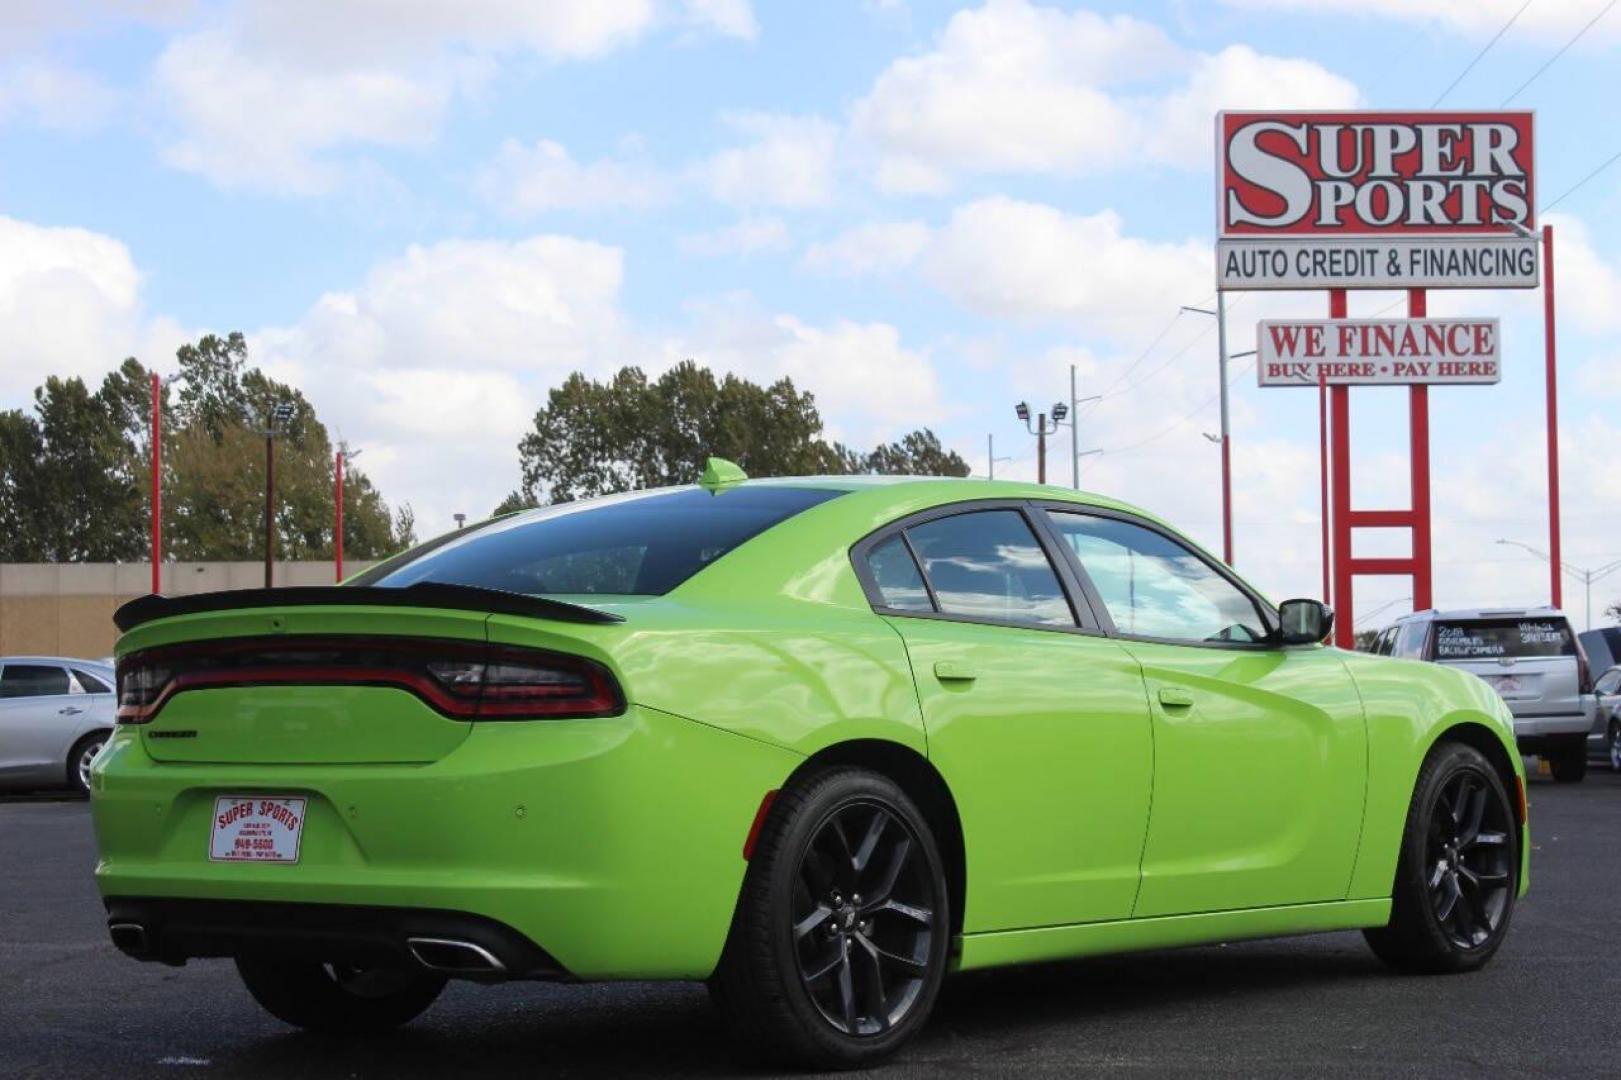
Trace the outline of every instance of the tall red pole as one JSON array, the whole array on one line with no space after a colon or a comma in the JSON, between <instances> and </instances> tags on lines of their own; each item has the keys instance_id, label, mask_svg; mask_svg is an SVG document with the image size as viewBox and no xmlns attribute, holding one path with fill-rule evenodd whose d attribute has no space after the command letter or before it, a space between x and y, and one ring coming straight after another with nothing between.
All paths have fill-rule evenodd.
<instances>
[{"instance_id":1,"label":"tall red pole","mask_svg":"<svg viewBox=\"0 0 1621 1080\"><path fill-rule=\"evenodd\" d=\"M161 569L162 549L161 524L161 377L154 371L150 376L151 398L151 501L151 593L161 594Z\"/></svg>"},{"instance_id":2,"label":"tall red pole","mask_svg":"<svg viewBox=\"0 0 1621 1080\"><path fill-rule=\"evenodd\" d=\"M1325 605L1332 605L1330 550L1329 465L1328 418L1328 397L1325 366L1318 365L1319 394L1320 458L1321 570L1322 574L1322 600Z\"/></svg>"},{"instance_id":3,"label":"tall red pole","mask_svg":"<svg viewBox=\"0 0 1621 1080\"><path fill-rule=\"evenodd\" d=\"M1351 564L1350 479L1349 386L1336 385L1330 388L1332 451L1333 593L1336 612L1334 639L1337 646L1347 649L1354 647L1354 613ZM1342 319L1347 317L1347 293L1345 289L1330 289L1330 318Z\"/></svg>"},{"instance_id":4,"label":"tall red pole","mask_svg":"<svg viewBox=\"0 0 1621 1080\"><path fill-rule=\"evenodd\" d=\"M343 579L343 532L344 510L344 452L341 448L335 455L335 476L336 480L335 497L335 564L336 582L341 583Z\"/></svg>"},{"instance_id":5,"label":"tall red pole","mask_svg":"<svg viewBox=\"0 0 1621 1080\"><path fill-rule=\"evenodd\" d=\"M1560 503L1556 361L1554 247L1552 225L1544 225L1542 232L1543 250L1546 387L1547 443L1549 508L1550 588L1552 606L1562 608Z\"/></svg>"},{"instance_id":6,"label":"tall red pole","mask_svg":"<svg viewBox=\"0 0 1621 1080\"><path fill-rule=\"evenodd\" d=\"M1432 585L1428 385L1417 384L1410 387L1410 486L1412 521L1411 546L1413 569L1413 603L1415 612L1433 608ZM1408 312L1410 318L1425 318L1427 314L1427 292L1423 289L1413 289L1409 291Z\"/></svg>"}]
</instances>

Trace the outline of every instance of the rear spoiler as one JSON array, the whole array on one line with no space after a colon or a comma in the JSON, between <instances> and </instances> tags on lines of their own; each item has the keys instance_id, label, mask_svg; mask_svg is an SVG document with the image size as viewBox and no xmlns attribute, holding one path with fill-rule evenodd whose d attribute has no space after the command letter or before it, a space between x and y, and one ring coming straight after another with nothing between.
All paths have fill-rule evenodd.
<instances>
[{"instance_id":1,"label":"rear spoiler","mask_svg":"<svg viewBox=\"0 0 1621 1080\"><path fill-rule=\"evenodd\" d=\"M114 613L113 621L121 632L158 619L197 613L272 607L329 606L424 607L533 617L574 623L601 624L622 622L624 616L558 600L474 586L425 582L403 587L346 586L317 586L219 591L172 597L152 594L127 602Z\"/></svg>"}]
</instances>

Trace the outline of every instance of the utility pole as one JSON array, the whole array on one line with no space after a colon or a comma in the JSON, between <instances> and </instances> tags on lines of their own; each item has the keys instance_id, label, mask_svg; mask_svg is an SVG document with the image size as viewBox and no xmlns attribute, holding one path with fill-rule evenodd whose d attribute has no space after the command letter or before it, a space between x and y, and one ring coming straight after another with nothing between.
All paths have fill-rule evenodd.
<instances>
[{"instance_id":1,"label":"utility pole","mask_svg":"<svg viewBox=\"0 0 1621 1080\"><path fill-rule=\"evenodd\" d=\"M1077 397L1077 365L1070 364L1070 396L1067 421L1062 404L1054 406L1055 428L1068 425L1071 431L1072 487L1079 491L1079 460L1083 456L1102 452L1098 450L1081 451L1079 447L1078 430L1078 404L1102 400L1102 395L1094 395L1084 398Z\"/></svg>"},{"instance_id":2,"label":"utility pole","mask_svg":"<svg viewBox=\"0 0 1621 1080\"><path fill-rule=\"evenodd\" d=\"M271 410L267 426L263 433L266 447L265 530L264 559L264 586L267 590L273 587L273 565L275 554L274 438L286 433L284 428L277 425L286 425L293 415L294 405L284 402L274 406Z\"/></svg>"},{"instance_id":3,"label":"utility pole","mask_svg":"<svg viewBox=\"0 0 1621 1080\"><path fill-rule=\"evenodd\" d=\"M994 471L996 462L1001 461L1011 461L1012 457L997 457L994 453L994 434L987 433L987 479L995 480L995 475Z\"/></svg>"}]
</instances>

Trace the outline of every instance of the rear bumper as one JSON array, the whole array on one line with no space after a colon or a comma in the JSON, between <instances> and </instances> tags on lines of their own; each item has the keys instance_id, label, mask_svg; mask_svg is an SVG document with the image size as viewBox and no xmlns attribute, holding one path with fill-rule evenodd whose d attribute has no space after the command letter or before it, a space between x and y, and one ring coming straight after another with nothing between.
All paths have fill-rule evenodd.
<instances>
[{"instance_id":1,"label":"rear bumper","mask_svg":"<svg viewBox=\"0 0 1621 1080\"><path fill-rule=\"evenodd\" d=\"M741 849L763 794L777 787L802 758L791 752L651 709L634 706L615 718L475 724L458 747L431 764L321 764L267 765L153 761L132 732L118 731L93 770L92 812L101 853L96 882L110 906L143 903L174 930L175 952L214 956L244 936L195 930L241 908L176 906L168 902L201 901L270 905L295 916L287 939L309 941L307 907L460 914L506 927L551 958L557 968L579 978L703 978L712 972L727 934L744 871ZM245 793L300 795L308 799L297 864L221 863L208 860L215 797ZM359 920L396 945L407 922L368 917ZM164 934L144 951L162 958ZM365 944L368 933L338 935Z\"/></svg>"},{"instance_id":2,"label":"rear bumper","mask_svg":"<svg viewBox=\"0 0 1621 1080\"><path fill-rule=\"evenodd\" d=\"M406 964L470 978L558 979L570 977L560 963L524 935L496 921L471 913L395 907L371 907L325 904L132 897L108 897L105 902L113 944L133 958L178 965L191 958L226 957L256 953L324 961ZM432 946L452 942L466 950L460 956Z\"/></svg>"},{"instance_id":3,"label":"rear bumper","mask_svg":"<svg viewBox=\"0 0 1621 1080\"><path fill-rule=\"evenodd\" d=\"M1567 714L1526 716L1514 715L1514 726L1516 738L1521 750L1535 752L1529 744L1551 738L1557 741L1568 741L1573 738L1579 742L1586 737L1592 727L1592 716L1584 712Z\"/></svg>"}]
</instances>

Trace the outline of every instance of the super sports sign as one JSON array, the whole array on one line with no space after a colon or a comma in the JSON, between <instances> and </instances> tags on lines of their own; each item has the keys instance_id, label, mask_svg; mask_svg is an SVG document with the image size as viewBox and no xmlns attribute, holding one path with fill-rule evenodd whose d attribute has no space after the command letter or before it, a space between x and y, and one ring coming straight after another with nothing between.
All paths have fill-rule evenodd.
<instances>
[{"instance_id":1,"label":"super sports sign","mask_svg":"<svg viewBox=\"0 0 1621 1080\"><path fill-rule=\"evenodd\" d=\"M1217 116L1218 284L1225 289L1532 287L1538 283L1535 218L1533 113L1527 112L1457 113L1276 113L1226 112Z\"/></svg>"}]
</instances>

